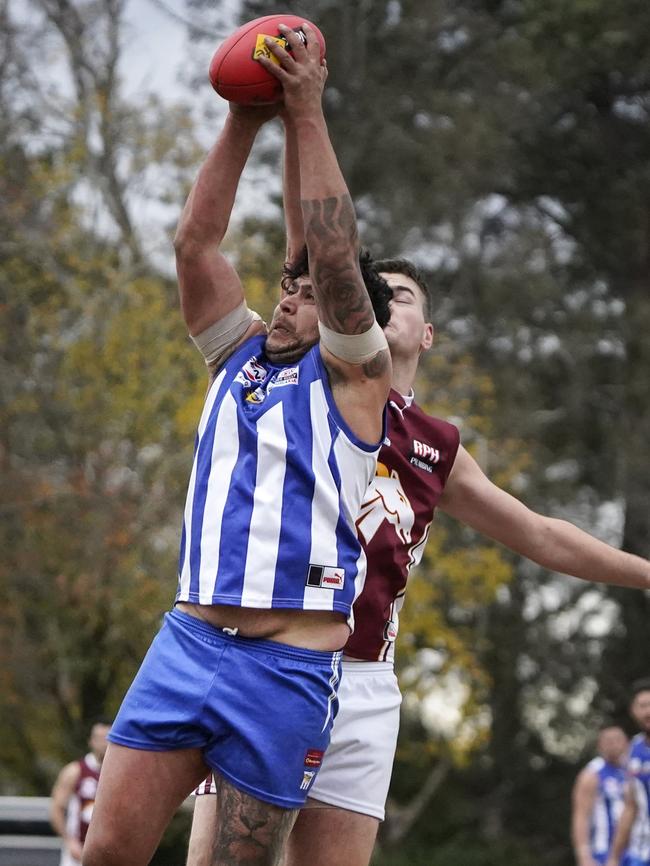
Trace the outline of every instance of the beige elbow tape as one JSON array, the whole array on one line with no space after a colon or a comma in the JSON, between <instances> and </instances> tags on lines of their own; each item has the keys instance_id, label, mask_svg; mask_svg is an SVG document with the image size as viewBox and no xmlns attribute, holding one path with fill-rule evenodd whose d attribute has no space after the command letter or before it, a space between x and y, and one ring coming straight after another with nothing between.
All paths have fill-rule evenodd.
<instances>
[{"instance_id":1,"label":"beige elbow tape","mask_svg":"<svg viewBox=\"0 0 650 866\"><path fill-rule=\"evenodd\" d=\"M245 302L243 302L223 318L210 326L199 334L191 338L204 357L207 365L217 362L220 357L242 337L254 321L262 321L260 316L256 312L249 310Z\"/></svg>"},{"instance_id":2,"label":"beige elbow tape","mask_svg":"<svg viewBox=\"0 0 650 866\"><path fill-rule=\"evenodd\" d=\"M361 334L348 335L335 332L319 321L319 328L321 343L333 356L352 364L362 364L372 359L381 351L388 348L386 338L382 329L376 321L369 330Z\"/></svg>"}]
</instances>

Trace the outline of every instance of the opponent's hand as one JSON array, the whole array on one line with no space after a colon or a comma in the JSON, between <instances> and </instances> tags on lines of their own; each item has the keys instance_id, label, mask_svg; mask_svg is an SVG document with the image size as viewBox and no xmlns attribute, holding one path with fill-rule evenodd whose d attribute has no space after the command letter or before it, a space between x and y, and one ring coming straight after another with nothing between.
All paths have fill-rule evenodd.
<instances>
[{"instance_id":1,"label":"opponent's hand","mask_svg":"<svg viewBox=\"0 0 650 866\"><path fill-rule=\"evenodd\" d=\"M266 70L281 82L284 93L284 102L287 113L294 116L315 111L321 112L321 98L327 76L327 66L320 56L320 45L312 29L306 23L301 26L307 43L304 43L295 31L280 23L279 28L291 49L290 53L272 39L267 39L266 44L269 50L279 61L279 65L267 58L261 56L258 60Z\"/></svg>"}]
</instances>

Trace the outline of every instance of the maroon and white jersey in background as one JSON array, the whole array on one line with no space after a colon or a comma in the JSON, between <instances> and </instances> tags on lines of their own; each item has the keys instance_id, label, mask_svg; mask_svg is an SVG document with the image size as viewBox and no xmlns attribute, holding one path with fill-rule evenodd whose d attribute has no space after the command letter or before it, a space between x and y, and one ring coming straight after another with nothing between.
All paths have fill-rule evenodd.
<instances>
[{"instance_id":1,"label":"maroon and white jersey in background","mask_svg":"<svg viewBox=\"0 0 650 866\"><path fill-rule=\"evenodd\" d=\"M367 553L368 568L364 590L354 605L355 629L344 649L345 654L364 660L392 660L398 630L399 612L403 604L409 572L422 558L434 512L454 462L459 445L459 430L452 424L425 414L413 401L391 390L388 405L387 440L379 452L376 475L367 491L356 524L360 540Z\"/></svg>"},{"instance_id":2,"label":"maroon and white jersey in background","mask_svg":"<svg viewBox=\"0 0 650 866\"><path fill-rule=\"evenodd\" d=\"M83 843L87 833L94 805L101 766L94 754L90 753L79 761L79 776L71 799L68 805L66 822L68 834Z\"/></svg>"}]
</instances>

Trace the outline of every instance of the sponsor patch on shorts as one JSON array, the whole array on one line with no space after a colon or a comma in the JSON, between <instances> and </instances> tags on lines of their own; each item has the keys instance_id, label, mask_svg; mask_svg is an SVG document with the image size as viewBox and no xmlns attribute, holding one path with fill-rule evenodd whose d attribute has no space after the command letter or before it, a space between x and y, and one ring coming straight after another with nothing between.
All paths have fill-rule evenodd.
<instances>
[{"instance_id":1,"label":"sponsor patch on shorts","mask_svg":"<svg viewBox=\"0 0 650 866\"><path fill-rule=\"evenodd\" d=\"M306 767L319 767L321 766L324 754L324 750L313 749L309 749L306 754L304 763Z\"/></svg>"}]
</instances>

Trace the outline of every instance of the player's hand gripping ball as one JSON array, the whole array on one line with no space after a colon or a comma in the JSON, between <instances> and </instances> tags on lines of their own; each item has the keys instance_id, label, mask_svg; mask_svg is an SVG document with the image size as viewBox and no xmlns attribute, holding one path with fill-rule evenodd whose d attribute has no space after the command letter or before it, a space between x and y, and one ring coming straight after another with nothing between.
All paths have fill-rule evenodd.
<instances>
[{"instance_id":1,"label":"player's hand gripping ball","mask_svg":"<svg viewBox=\"0 0 650 866\"><path fill-rule=\"evenodd\" d=\"M308 22L320 44L322 61L325 55L325 41L319 29L303 18L289 14L276 14L258 18L243 25L222 43L212 58L209 70L211 84L218 94L228 101L243 104L261 104L278 102L282 97L282 84L262 67L256 58L266 56L273 62L278 62L263 41L265 36L272 37L287 50L287 42L278 29L278 24L284 24L302 34L301 25Z\"/></svg>"}]
</instances>

